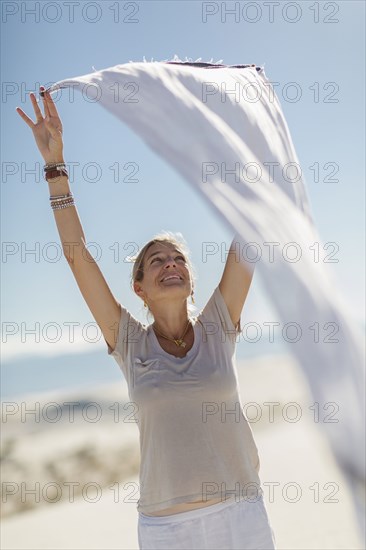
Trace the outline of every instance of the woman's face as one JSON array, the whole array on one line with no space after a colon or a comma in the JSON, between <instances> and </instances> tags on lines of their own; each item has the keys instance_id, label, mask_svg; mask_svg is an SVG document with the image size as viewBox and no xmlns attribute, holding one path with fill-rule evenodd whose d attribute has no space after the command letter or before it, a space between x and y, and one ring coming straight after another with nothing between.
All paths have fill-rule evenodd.
<instances>
[{"instance_id":1,"label":"woman's face","mask_svg":"<svg viewBox=\"0 0 366 550\"><path fill-rule=\"evenodd\" d=\"M166 243L154 243L146 252L144 260L144 275L142 281L133 283L135 290L141 298L146 300L149 305L163 298L171 297L179 297L186 298L192 293L192 283L188 264L183 253L172 244Z\"/></svg>"}]
</instances>

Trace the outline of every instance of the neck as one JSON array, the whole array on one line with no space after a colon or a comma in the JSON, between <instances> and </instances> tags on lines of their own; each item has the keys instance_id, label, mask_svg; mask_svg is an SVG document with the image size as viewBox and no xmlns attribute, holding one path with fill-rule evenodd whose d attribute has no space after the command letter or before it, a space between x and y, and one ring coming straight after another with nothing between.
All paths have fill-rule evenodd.
<instances>
[{"instance_id":1,"label":"neck","mask_svg":"<svg viewBox=\"0 0 366 550\"><path fill-rule=\"evenodd\" d=\"M180 338L187 327L187 324L189 320L186 304L184 304L179 310L175 309L168 309L164 312L160 310L157 312L152 311L154 317L154 321L153 325L161 332L166 336L176 339Z\"/></svg>"}]
</instances>

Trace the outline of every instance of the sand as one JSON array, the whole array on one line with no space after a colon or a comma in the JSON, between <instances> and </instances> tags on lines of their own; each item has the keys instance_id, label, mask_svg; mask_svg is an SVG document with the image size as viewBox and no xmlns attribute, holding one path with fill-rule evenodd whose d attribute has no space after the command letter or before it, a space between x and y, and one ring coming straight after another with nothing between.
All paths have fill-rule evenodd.
<instances>
[{"instance_id":1,"label":"sand","mask_svg":"<svg viewBox=\"0 0 366 550\"><path fill-rule=\"evenodd\" d=\"M19 413L2 419L2 486L3 490L1 549L138 549L137 532L137 514L139 453L138 432L131 407L122 409L129 396L122 382L103 386L85 392L24 396L17 401L20 409L22 400L40 411L40 422L35 422ZM237 363L242 402L251 425L261 458L260 474L268 513L274 530L278 549L365 549L358 529L351 496L320 429L319 422L314 421L315 409L300 371L290 356L273 356ZM59 403L78 402L74 422L70 422L69 406L58 407L64 416L56 422L41 420L42 414L50 419L57 409L46 404ZM38 482L40 498L36 503L34 494L22 495L21 481L28 490ZM71 500L68 482L75 482L75 497ZM320 403L319 416L320 422L325 414ZM9 491L14 490L14 495L4 493L4 483ZM268 414L272 407L273 418Z\"/></svg>"}]
</instances>

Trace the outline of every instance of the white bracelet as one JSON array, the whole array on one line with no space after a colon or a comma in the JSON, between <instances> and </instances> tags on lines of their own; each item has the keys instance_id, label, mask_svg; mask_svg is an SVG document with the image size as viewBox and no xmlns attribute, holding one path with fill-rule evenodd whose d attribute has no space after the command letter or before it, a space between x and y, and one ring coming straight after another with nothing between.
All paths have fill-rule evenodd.
<instances>
[{"instance_id":1,"label":"white bracelet","mask_svg":"<svg viewBox=\"0 0 366 550\"><path fill-rule=\"evenodd\" d=\"M64 195L56 195L52 196L52 194L49 198L51 201L56 200L60 200L68 198L73 196L72 192Z\"/></svg>"}]
</instances>

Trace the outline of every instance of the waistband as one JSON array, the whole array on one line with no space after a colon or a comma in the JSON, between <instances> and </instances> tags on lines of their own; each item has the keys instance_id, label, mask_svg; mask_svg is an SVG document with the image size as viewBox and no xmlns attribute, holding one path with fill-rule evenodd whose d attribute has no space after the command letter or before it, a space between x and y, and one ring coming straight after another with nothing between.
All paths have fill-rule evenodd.
<instances>
[{"instance_id":1,"label":"waistband","mask_svg":"<svg viewBox=\"0 0 366 550\"><path fill-rule=\"evenodd\" d=\"M234 496L222 502L211 505L205 507L169 515L161 516L148 516L140 512L138 513L139 517L145 525L157 525L179 523L189 519L199 518L222 511L223 510L243 503L256 504L263 499L263 495L259 494L255 500L249 500L245 497L241 497L238 501L235 496Z\"/></svg>"}]
</instances>

